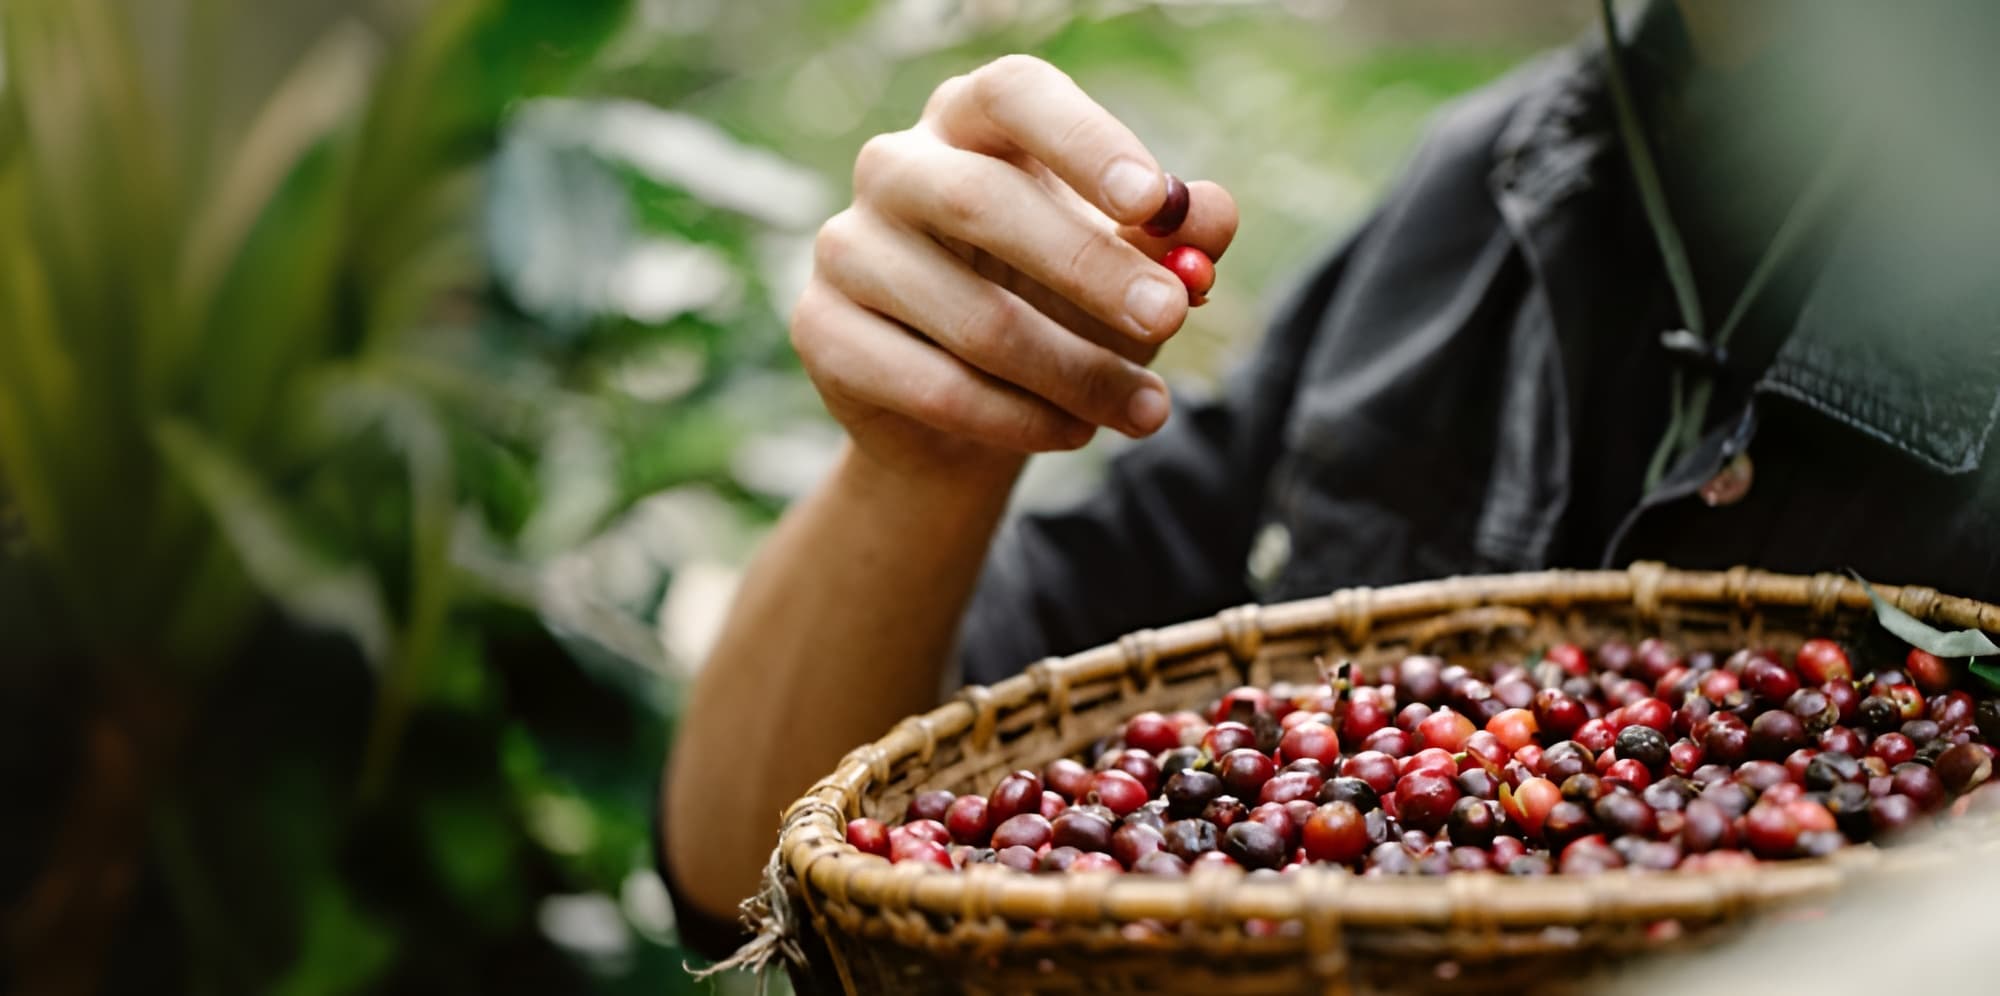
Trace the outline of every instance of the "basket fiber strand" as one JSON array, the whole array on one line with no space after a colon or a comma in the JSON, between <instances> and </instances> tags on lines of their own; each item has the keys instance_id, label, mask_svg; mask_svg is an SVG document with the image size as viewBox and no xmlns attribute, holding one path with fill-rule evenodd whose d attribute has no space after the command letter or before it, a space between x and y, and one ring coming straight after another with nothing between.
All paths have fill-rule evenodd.
<instances>
[{"instance_id":1,"label":"basket fiber strand","mask_svg":"<svg viewBox=\"0 0 2000 996\"><path fill-rule=\"evenodd\" d=\"M787 810L760 908L761 951L785 951L800 991L888 992L1445 993L1580 991L1587 972L1639 953L1707 943L1733 920L1776 904L1827 895L1861 874L1892 874L1964 860L1960 846L1990 847L1992 816L1961 819L1963 833L1887 850L1854 845L1825 858L1770 863L1729 871L1529 877L1458 873L1437 878L1362 877L1319 866L1264 881L1226 870L1177 879L1135 875L1030 875L987 864L953 872L887 862L846 845L843 826L853 816L898 819L913 794L932 789L984 792L1005 773L1082 751L1141 710L1192 707L1238 685L1317 680L1315 657L1352 660L1368 678L1415 652L1469 664L1524 657L1553 643L1663 636L1685 652L1759 646L1790 653L1809 635L1858 636L1874 619L1863 586L1838 575L1792 576L1741 568L1705 573L1640 562L1623 571L1560 571L1452 578L1380 588L1349 588L1317 599L1229 609L1213 617L1130 634L1114 643L1038 664L992 687L967 687L951 702L900 723L881 739L858 749ZM1913 586L1877 586L1884 597L1913 616L1942 626L2000 629L2000 607Z\"/></svg>"}]
</instances>

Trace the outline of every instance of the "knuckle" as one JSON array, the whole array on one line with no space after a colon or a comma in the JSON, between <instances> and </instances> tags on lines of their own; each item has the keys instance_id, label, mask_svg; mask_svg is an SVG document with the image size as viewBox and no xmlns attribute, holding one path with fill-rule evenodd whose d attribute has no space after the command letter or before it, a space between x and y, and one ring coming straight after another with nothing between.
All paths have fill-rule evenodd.
<instances>
[{"instance_id":1,"label":"knuckle","mask_svg":"<svg viewBox=\"0 0 2000 996\"><path fill-rule=\"evenodd\" d=\"M911 414L919 421L927 425L953 432L962 432L965 426L968 407L962 391L947 381L933 381L915 389L909 403Z\"/></svg>"},{"instance_id":2,"label":"knuckle","mask_svg":"<svg viewBox=\"0 0 2000 996\"><path fill-rule=\"evenodd\" d=\"M1103 422L1122 413L1125 396L1131 392L1128 383L1130 377L1124 364L1108 351L1092 350L1081 362L1073 363L1061 379L1073 394L1072 402L1080 413L1087 412L1094 421Z\"/></svg>"},{"instance_id":3,"label":"knuckle","mask_svg":"<svg viewBox=\"0 0 2000 996\"><path fill-rule=\"evenodd\" d=\"M948 113L961 106L975 84L971 74L961 74L949 78L940 83L933 91L924 108L921 116L925 119L931 119Z\"/></svg>"},{"instance_id":4,"label":"knuckle","mask_svg":"<svg viewBox=\"0 0 2000 996\"><path fill-rule=\"evenodd\" d=\"M875 190L894 176L905 153L903 133L893 132L874 135L863 143L856 157L852 179L856 196L863 196Z\"/></svg>"},{"instance_id":5,"label":"knuckle","mask_svg":"<svg viewBox=\"0 0 2000 996\"><path fill-rule=\"evenodd\" d=\"M1095 275L1114 273L1121 258L1126 252L1136 252L1113 231L1095 226L1090 226L1071 254L1064 272L1078 274L1088 286L1099 286L1103 284Z\"/></svg>"},{"instance_id":6,"label":"knuckle","mask_svg":"<svg viewBox=\"0 0 2000 996\"><path fill-rule=\"evenodd\" d=\"M969 305L954 332L958 350L969 359L989 360L1003 354L1021 315L1019 300L997 289Z\"/></svg>"},{"instance_id":7,"label":"knuckle","mask_svg":"<svg viewBox=\"0 0 2000 996\"><path fill-rule=\"evenodd\" d=\"M862 252L862 223L850 208L833 215L820 228L814 242L814 264L819 268L830 273L840 271L858 254Z\"/></svg>"},{"instance_id":8,"label":"knuckle","mask_svg":"<svg viewBox=\"0 0 2000 996\"><path fill-rule=\"evenodd\" d=\"M1011 95L1055 73L1054 67L1040 59L1029 55L1016 53L999 57L977 70L973 76L973 97L982 110L990 110Z\"/></svg>"},{"instance_id":9,"label":"knuckle","mask_svg":"<svg viewBox=\"0 0 2000 996\"><path fill-rule=\"evenodd\" d=\"M941 220L959 231L979 231L989 219L993 208L994 187L972 169L955 169L936 178L935 201Z\"/></svg>"}]
</instances>

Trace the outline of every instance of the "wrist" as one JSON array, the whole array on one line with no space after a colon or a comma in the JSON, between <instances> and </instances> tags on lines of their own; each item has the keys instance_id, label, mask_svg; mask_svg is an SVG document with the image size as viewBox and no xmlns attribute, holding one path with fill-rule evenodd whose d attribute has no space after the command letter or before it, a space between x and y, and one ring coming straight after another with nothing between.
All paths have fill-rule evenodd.
<instances>
[{"instance_id":1,"label":"wrist","mask_svg":"<svg viewBox=\"0 0 2000 996\"><path fill-rule=\"evenodd\" d=\"M849 439L845 444L834 475L844 491L872 504L901 506L929 513L996 514L1003 509L1028 457L1022 454L995 452L967 454L960 458L917 466L880 460Z\"/></svg>"}]
</instances>

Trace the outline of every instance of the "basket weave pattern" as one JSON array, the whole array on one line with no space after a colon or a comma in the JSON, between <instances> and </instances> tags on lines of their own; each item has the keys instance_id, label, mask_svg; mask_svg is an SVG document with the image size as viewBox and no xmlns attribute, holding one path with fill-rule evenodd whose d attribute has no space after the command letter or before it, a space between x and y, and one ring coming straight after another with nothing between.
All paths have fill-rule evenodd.
<instances>
[{"instance_id":1,"label":"basket weave pattern","mask_svg":"<svg viewBox=\"0 0 2000 996\"><path fill-rule=\"evenodd\" d=\"M1315 656L1352 660L1369 679L1413 652L1470 664L1523 655L1555 642L1663 636L1687 651L1762 646L1790 653L1807 635L1845 635L1872 621L1864 588L1838 575L1792 576L1753 571L1687 572L1643 562L1627 570L1462 577L1376 589L1344 589L1319 599L1230 609L1215 617L1128 635L1116 643L1032 665L1021 675L990 687L974 687L853 753L786 812L770 887L784 890L788 921L812 932L820 953L803 982L850 992L1150 991L1155 992L1561 992L1589 966L1673 944L1698 943L1740 915L1778 903L1827 894L1853 876L1952 861L1951 846L1849 847L1829 857L1723 872L1513 878L1489 874L1373 879L1319 866L1261 882L1228 871L1176 879L1134 875L1027 875L987 864L951 874L861 854L843 841L850 817L899 818L912 794L934 788L983 792L1007 772L1080 752L1140 710L1191 707L1239 684L1316 680ZM1906 612L1939 625L2000 630L2000 608L1915 586L1877 589Z\"/></svg>"}]
</instances>

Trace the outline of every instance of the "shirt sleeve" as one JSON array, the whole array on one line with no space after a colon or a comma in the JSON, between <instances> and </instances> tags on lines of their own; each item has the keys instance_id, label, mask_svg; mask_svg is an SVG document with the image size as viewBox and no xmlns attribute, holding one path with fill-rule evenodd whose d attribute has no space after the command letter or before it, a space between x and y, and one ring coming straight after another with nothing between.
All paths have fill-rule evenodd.
<instances>
[{"instance_id":1,"label":"shirt sleeve","mask_svg":"<svg viewBox=\"0 0 2000 996\"><path fill-rule=\"evenodd\" d=\"M1074 507L1011 517L996 539L959 632L958 668L966 683L990 684L1015 674L1037 659L1089 649L1131 631L1193 618L1253 599L1246 566L1272 470L1281 453L1285 425L1298 391L1303 358L1332 305L1359 232L1317 265L1284 303L1257 350L1213 398L1180 402L1166 428L1113 459L1105 485Z\"/></svg>"}]
</instances>

